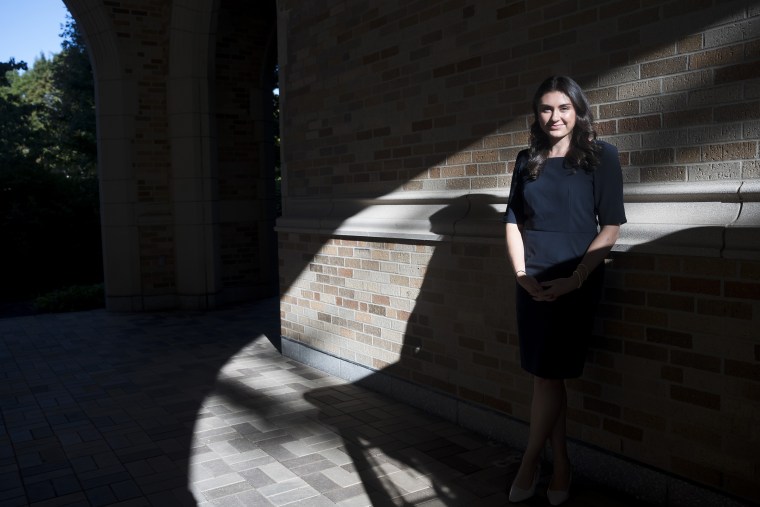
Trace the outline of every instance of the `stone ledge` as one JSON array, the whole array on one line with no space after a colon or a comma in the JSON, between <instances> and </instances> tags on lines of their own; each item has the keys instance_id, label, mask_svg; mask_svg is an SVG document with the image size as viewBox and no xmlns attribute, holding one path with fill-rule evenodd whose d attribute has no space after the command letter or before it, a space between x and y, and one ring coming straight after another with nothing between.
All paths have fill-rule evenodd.
<instances>
[{"instance_id":1,"label":"stone ledge","mask_svg":"<svg viewBox=\"0 0 760 507\"><path fill-rule=\"evenodd\" d=\"M760 181L740 181L649 184L626 184L625 189L626 214L629 221L621 228L621 236L615 247L615 251L622 251L759 260L760 256ZM378 198L351 197L341 198L300 198L287 200L284 215L277 220L276 231L318 234L326 236L431 241L503 241L504 233L502 218L507 200L507 194L439 192L395 192Z\"/></svg>"}]
</instances>

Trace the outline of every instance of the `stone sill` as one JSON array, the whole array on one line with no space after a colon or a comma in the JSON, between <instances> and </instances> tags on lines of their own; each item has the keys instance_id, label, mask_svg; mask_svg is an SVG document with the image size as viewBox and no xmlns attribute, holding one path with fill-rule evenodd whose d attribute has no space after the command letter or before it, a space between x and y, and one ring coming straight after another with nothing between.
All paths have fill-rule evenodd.
<instances>
[{"instance_id":1,"label":"stone sill","mask_svg":"<svg viewBox=\"0 0 760 507\"><path fill-rule=\"evenodd\" d=\"M651 184L626 184L624 191L627 222L621 229L621 236L614 249L618 251L760 260L760 180ZM277 220L276 231L317 234L338 237L351 237L371 240L377 238L413 241L453 241L504 242L502 217L508 196L506 192L492 194L451 192L399 192L375 198L357 197L322 198L290 198L285 201L284 215Z\"/></svg>"}]
</instances>

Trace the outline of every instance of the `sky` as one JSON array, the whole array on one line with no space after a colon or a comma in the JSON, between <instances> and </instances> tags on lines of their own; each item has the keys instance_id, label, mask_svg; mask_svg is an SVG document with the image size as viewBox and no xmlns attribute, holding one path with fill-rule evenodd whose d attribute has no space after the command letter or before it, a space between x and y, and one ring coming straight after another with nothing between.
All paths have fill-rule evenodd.
<instances>
[{"instance_id":1,"label":"sky","mask_svg":"<svg viewBox=\"0 0 760 507\"><path fill-rule=\"evenodd\" d=\"M12 56L17 62L25 61L30 67L42 52L48 60L52 54L60 52L62 39L60 34L68 12L62 0L0 0L0 62L7 62Z\"/></svg>"}]
</instances>

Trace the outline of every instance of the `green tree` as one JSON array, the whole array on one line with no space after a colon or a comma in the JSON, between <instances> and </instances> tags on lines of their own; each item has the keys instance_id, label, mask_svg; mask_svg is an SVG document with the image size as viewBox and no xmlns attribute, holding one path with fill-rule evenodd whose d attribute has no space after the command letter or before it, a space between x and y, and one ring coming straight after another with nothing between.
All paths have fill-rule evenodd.
<instances>
[{"instance_id":1,"label":"green tree","mask_svg":"<svg viewBox=\"0 0 760 507\"><path fill-rule=\"evenodd\" d=\"M26 164L34 161L39 155L40 141L33 125L33 119L37 111L37 107L22 96L14 85L18 80L18 71L28 69L25 62L16 63L13 58L7 62L0 62L0 168L7 168L19 164Z\"/></svg>"},{"instance_id":2,"label":"green tree","mask_svg":"<svg viewBox=\"0 0 760 507\"><path fill-rule=\"evenodd\" d=\"M23 153L25 157L44 165L44 159L51 143L47 133L48 113L49 109L56 100L54 84L52 80L52 62L42 57L36 60L34 66L24 72L9 72L5 74L6 87L0 88L0 96L4 97L7 104L14 104L18 109L2 121L3 126L16 133L9 141L14 145L16 152Z\"/></svg>"},{"instance_id":3,"label":"green tree","mask_svg":"<svg viewBox=\"0 0 760 507\"><path fill-rule=\"evenodd\" d=\"M96 177L97 171L97 151L93 73L86 47L74 19L68 14L63 31L62 51L54 56L51 65L51 79L55 94L46 101L48 118L47 127L51 136L55 136L55 152L51 153L50 166L62 171L71 176Z\"/></svg>"},{"instance_id":4,"label":"green tree","mask_svg":"<svg viewBox=\"0 0 760 507\"><path fill-rule=\"evenodd\" d=\"M27 299L46 291L74 284L98 283L103 281L96 158L94 87L92 72L82 38L69 15L63 33L62 51L50 59L38 58L30 70L24 62L0 62L0 234L3 239L0 250L0 299L9 300Z\"/></svg>"}]
</instances>

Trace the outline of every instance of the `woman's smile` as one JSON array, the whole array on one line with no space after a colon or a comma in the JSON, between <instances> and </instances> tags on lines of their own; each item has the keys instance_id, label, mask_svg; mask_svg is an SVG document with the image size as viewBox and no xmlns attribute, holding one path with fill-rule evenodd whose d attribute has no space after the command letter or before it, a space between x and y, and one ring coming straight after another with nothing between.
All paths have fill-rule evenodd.
<instances>
[{"instance_id":1,"label":"woman's smile","mask_svg":"<svg viewBox=\"0 0 760 507\"><path fill-rule=\"evenodd\" d=\"M539 112L542 129L552 140L555 143L572 133L576 120L576 114L575 109L569 97L563 93L558 91L553 91L543 95L540 101Z\"/></svg>"}]
</instances>

